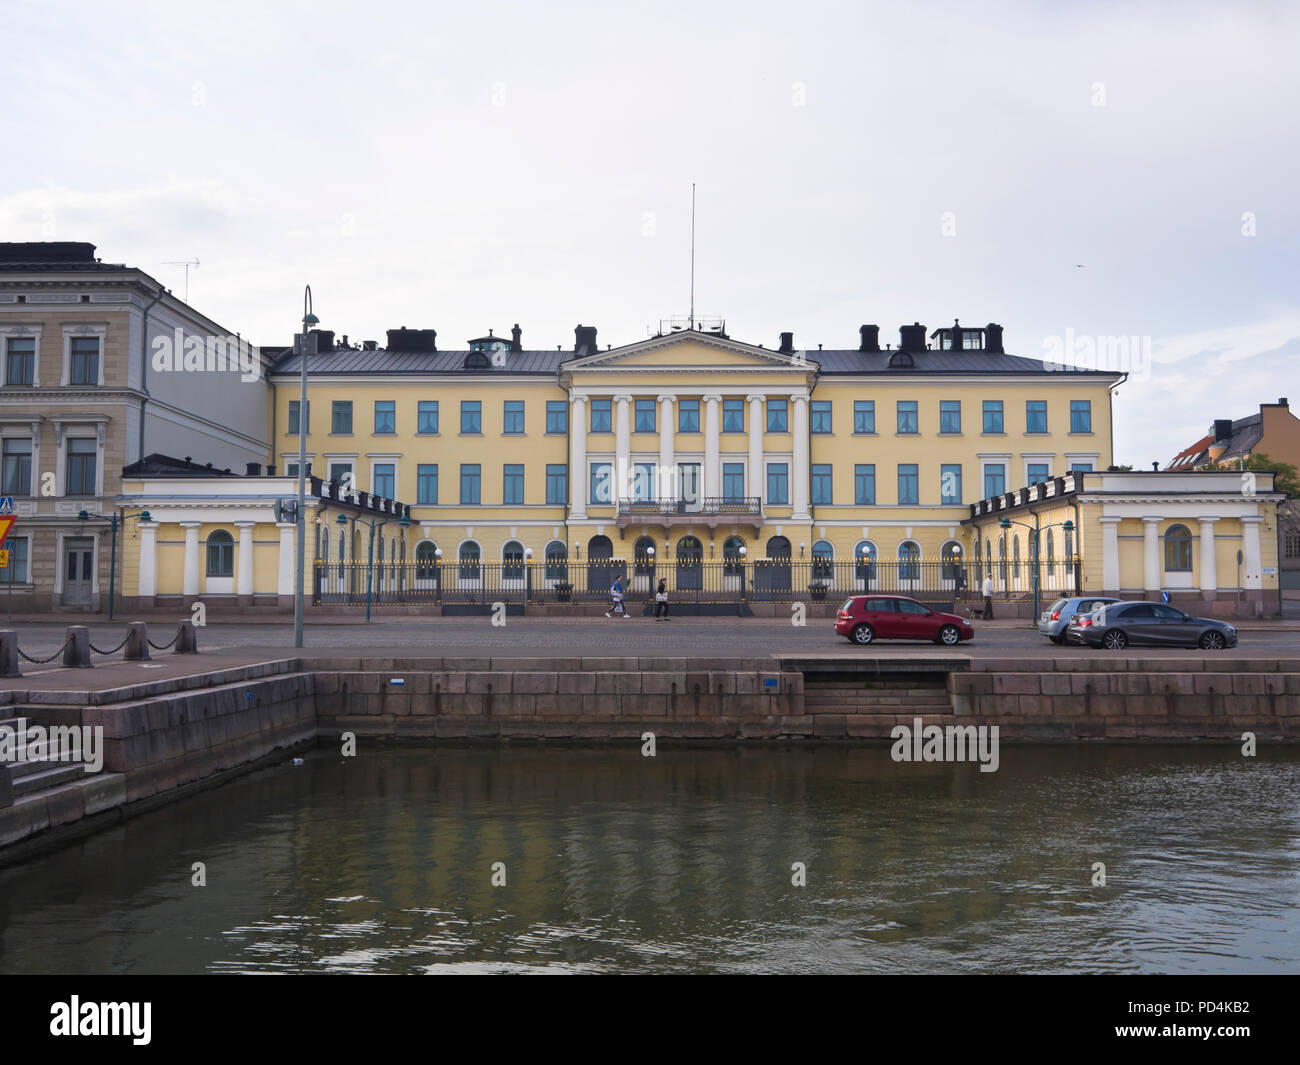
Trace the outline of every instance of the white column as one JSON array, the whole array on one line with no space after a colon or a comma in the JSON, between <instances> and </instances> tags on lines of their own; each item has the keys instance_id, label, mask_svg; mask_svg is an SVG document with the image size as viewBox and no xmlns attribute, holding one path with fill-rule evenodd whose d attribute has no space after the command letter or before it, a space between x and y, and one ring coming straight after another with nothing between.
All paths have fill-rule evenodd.
<instances>
[{"instance_id":1,"label":"white column","mask_svg":"<svg viewBox=\"0 0 1300 1065\"><path fill-rule=\"evenodd\" d=\"M716 394L702 396L706 405L705 414L704 498L717 498L720 494L720 451L719 428L719 408L722 396Z\"/></svg>"},{"instance_id":2,"label":"white column","mask_svg":"<svg viewBox=\"0 0 1300 1065\"><path fill-rule=\"evenodd\" d=\"M151 598L157 595L156 538L158 523L141 521L137 525L140 536L139 559L139 571L137 585L137 596L141 598Z\"/></svg>"},{"instance_id":3,"label":"white column","mask_svg":"<svg viewBox=\"0 0 1300 1065\"><path fill-rule=\"evenodd\" d=\"M234 522L239 532L236 590L236 595L251 597L254 592L253 541L254 522Z\"/></svg>"},{"instance_id":4,"label":"white column","mask_svg":"<svg viewBox=\"0 0 1300 1065\"><path fill-rule=\"evenodd\" d=\"M792 431L793 445L793 468L791 472L793 512L791 520L798 521L809 520L809 472L808 465L809 447L808 400L806 395L796 394L793 398L794 405Z\"/></svg>"},{"instance_id":5,"label":"white column","mask_svg":"<svg viewBox=\"0 0 1300 1065\"><path fill-rule=\"evenodd\" d=\"M679 497L675 465L675 446L674 442L675 426L673 417L675 396L665 394L656 397L660 406L659 415L659 428L660 440L657 496L662 499Z\"/></svg>"},{"instance_id":6,"label":"white column","mask_svg":"<svg viewBox=\"0 0 1300 1065\"><path fill-rule=\"evenodd\" d=\"M295 594L295 568L296 564L295 545L296 524L292 523L276 523L280 535L278 553L277 596L292 598ZM311 594L309 588L304 591L305 598L310 599Z\"/></svg>"},{"instance_id":7,"label":"white column","mask_svg":"<svg viewBox=\"0 0 1300 1065\"><path fill-rule=\"evenodd\" d=\"M1100 520L1102 527L1103 590L1108 594L1118 593L1120 589L1120 564L1118 538L1118 528L1121 518L1102 516Z\"/></svg>"},{"instance_id":8,"label":"white column","mask_svg":"<svg viewBox=\"0 0 1300 1065\"><path fill-rule=\"evenodd\" d=\"M764 414L763 405L765 396L756 394L747 395L749 406L749 458L748 496L759 498L761 504L763 493L763 466Z\"/></svg>"},{"instance_id":9,"label":"white column","mask_svg":"<svg viewBox=\"0 0 1300 1065\"><path fill-rule=\"evenodd\" d=\"M1144 525L1144 589L1149 592L1158 591L1162 588L1160 549L1158 533L1159 517L1144 516L1142 520Z\"/></svg>"},{"instance_id":10,"label":"white column","mask_svg":"<svg viewBox=\"0 0 1300 1065\"><path fill-rule=\"evenodd\" d=\"M201 522L180 522L181 526L185 531L183 581L182 594L186 596L199 595L199 530Z\"/></svg>"},{"instance_id":11,"label":"white column","mask_svg":"<svg viewBox=\"0 0 1300 1065\"><path fill-rule=\"evenodd\" d=\"M571 398L571 413L570 430L571 452L569 477L571 498L570 519L582 520L586 519L587 495L587 461L586 437L588 429L587 410L587 396L574 394Z\"/></svg>"},{"instance_id":12,"label":"white column","mask_svg":"<svg viewBox=\"0 0 1300 1065\"><path fill-rule=\"evenodd\" d=\"M614 501L631 497L630 442L631 429L630 420L631 396L626 393L614 396L616 441L616 453L612 495Z\"/></svg>"},{"instance_id":13,"label":"white column","mask_svg":"<svg viewBox=\"0 0 1300 1065\"><path fill-rule=\"evenodd\" d=\"M1216 548L1214 524L1218 521L1218 517L1201 517L1198 519L1200 528L1200 587L1203 592L1213 593L1217 591L1217 577Z\"/></svg>"},{"instance_id":14,"label":"white column","mask_svg":"<svg viewBox=\"0 0 1300 1065\"><path fill-rule=\"evenodd\" d=\"M1243 551L1244 555L1243 580L1245 589L1259 589L1263 588L1262 575L1262 560L1260 526L1263 519L1258 516L1246 516L1241 519L1243 526Z\"/></svg>"}]
</instances>

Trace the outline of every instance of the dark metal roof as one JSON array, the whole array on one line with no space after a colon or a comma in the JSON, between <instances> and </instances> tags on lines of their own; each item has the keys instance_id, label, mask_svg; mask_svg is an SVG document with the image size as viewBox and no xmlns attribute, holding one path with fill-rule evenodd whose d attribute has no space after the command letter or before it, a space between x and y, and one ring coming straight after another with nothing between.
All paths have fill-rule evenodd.
<instances>
[{"instance_id":1,"label":"dark metal roof","mask_svg":"<svg viewBox=\"0 0 1300 1065\"><path fill-rule=\"evenodd\" d=\"M203 465L184 459L180 459L159 453L152 453L144 459L123 467L122 474L124 478L152 477L228 477L241 476L228 469L218 469L209 464Z\"/></svg>"},{"instance_id":2,"label":"dark metal roof","mask_svg":"<svg viewBox=\"0 0 1300 1065\"><path fill-rule=\"evenodd\" d=\"M426 352L392 352L384 350L340 350L308 357L308 373L312 376L326 375L445 374L481 374L485 375L538 374L556 375L562 363L574 357L571 351L542 350L505 353L500 365L491 364L491 353L477 352L490 362L488 366L467 369L463 366L469 350ZM270 373L296 375L300 372L299 357L290 353L274 363Z\"/></svg>"},{"instance_id":3,"label":"dark metal roof","mask_svg":"<svg viewBox=\"0 0 1300 1065\"><path fill-rule=\"evenodd\" d=\"M1055 364L1048 364L1038 359L1014 355L994 354L980 350L927 350L909 352L914 365L908 368L889 369L889 360L897 351L864 352L856 350L822 350L806 353L808 360L820 364L822 374L953 374L1017 374L1057 373L1075 376L1116 376L1112 372L1081 369Z\"/></svg>"},{"instance_id":4,"label":"dark metal roof","mask_svg":"<svg viewBox=\"0 0 1300 1065\"><path fill-rule=\"evenodd\" d=\"M21 272L113 271L126 269L123 264L107 264L97 261L94 256L95 245L85 242L0 242L0 273Z\"/></svg>"}]
</instances>

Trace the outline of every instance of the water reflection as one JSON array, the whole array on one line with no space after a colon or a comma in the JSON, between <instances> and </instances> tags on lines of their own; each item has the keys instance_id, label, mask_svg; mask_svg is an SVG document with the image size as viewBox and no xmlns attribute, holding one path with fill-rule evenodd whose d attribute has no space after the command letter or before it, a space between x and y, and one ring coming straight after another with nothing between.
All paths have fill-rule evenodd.
<instances>
[{"instance_id":1,"label":"water reflection","mask_svg":"<svg viewBox=\"0 0 1300 1065\"><path fill-rule=\"evenodd\" d=\"M1300 751L1242 759L1236 748L1004 747L1001 770L981 775L976 765L895 764L885 748L668 749L650 760L629 749L386 749L345 760L319 751L302 766L266 770L112 829L23 867L0 870L0 972L211 972L779 971L1269 971L1300 962L1300 933L1287 918L1300 900ZM808 887L791 886L793 862L807 863ZM190 886L192 863L206 863L207 887ZM1106 863L1107 887L1091 887L1091 865ZM490 884L494 862L505 862L507 885Z\"/></svg>"}]
</instances>

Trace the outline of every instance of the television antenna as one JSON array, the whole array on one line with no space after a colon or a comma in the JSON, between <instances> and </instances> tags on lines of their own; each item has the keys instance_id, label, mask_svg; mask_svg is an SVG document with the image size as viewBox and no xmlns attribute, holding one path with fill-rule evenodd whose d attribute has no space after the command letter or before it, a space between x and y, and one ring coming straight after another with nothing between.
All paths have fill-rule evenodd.
<instances>
[{"instance_id":1,"label":"television antenna","mask_svg":"<svg viewBox=\"0 0 1300 1065\"><path fill-rule=\"evenodd\" d=\"M189 270L192 265L196 270L200 264L199 259L195 258L191 260L164 261L164 265L183 265L185 268L185 279L184 286L185 296L185 301L188 305L188 290Z\"/></svg>"}]
</instances>

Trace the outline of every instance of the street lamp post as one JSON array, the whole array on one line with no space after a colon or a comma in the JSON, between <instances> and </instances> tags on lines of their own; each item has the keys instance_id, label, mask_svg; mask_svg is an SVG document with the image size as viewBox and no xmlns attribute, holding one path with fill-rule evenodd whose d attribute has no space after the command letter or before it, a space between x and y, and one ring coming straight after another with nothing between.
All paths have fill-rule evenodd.
<instances>
[{"instance_id":1,"label":"street lamp post","mask_svg":"<svg viewBox=\"0 0 1300 1065\"><path fill-rule=\"evenodd\" d=\"M110 583L108 607L108 620L113 620L115 601L116 550L118 526L120 522L124 530L127 519L132 518L137 518L147 522L152 520L149 510L144 510L136 514L122 513L119 519L119 513L115 510L110 518L111 538L110 565ZM82 509L77 516L80 521L88 521L90 516L87 510Z\"/></svg>"},{"instance_id":2,"label":"street lamp post","mask_svg":"<svg viewBox=\"0 0 1300 1065\"><path fill-rule=\"evenodd\" d=\"M295 518L296 532L296 563L294 613L294 647L303 648L303 626L305 571L305 478L308 419L307 374L307 356L315 345L310 327L320 324L313 312L311 290L307 284L304 294L304 311L301 334L296 340L300 361L299 445L297 499Z\"/></svg>"},{"instance_id":3,"label":"street lamp post","mask_svg":"<svg viewBox=\"0 0 1300 1065\"><path fill-rule=\"evenodd\" d=\"M999 522L1001 529L1009 529L1011 525L1018 525L1027 529L1032 534L1031 545L1031 557L1033 572L1033 610L1030 623L1031 627L1037 625L1039 613L1040 589L1039 544L1041 530L1060 526L1068 536L1075 529L1074 523L1068 519L1062 523L1051 523L1045 526L1040 525L1038 516L1035 512L1035 524L1031 526L1024 522L1014 521L1004 517Z\"/></svg>"},{"instance_id":4,"label":"street lamp post","mask_svg":"<svg viewBox=\"0 0 1300 1065\"><path fill-rule=\"evenodd\" d=\"M394 518L377 522L361 518L353 518L354 521L366 525L369 529L368 566L367 571L366 610L366 623L370 622L371 618L374 560L374 545L376 531L393 522ZM405 513L396 521L400 528L405 529L409 527L410 523L409 519ZM341 525L346 525L348 519L345 514L340 513L336 522Z\"/></svg>"}]
</instances>

